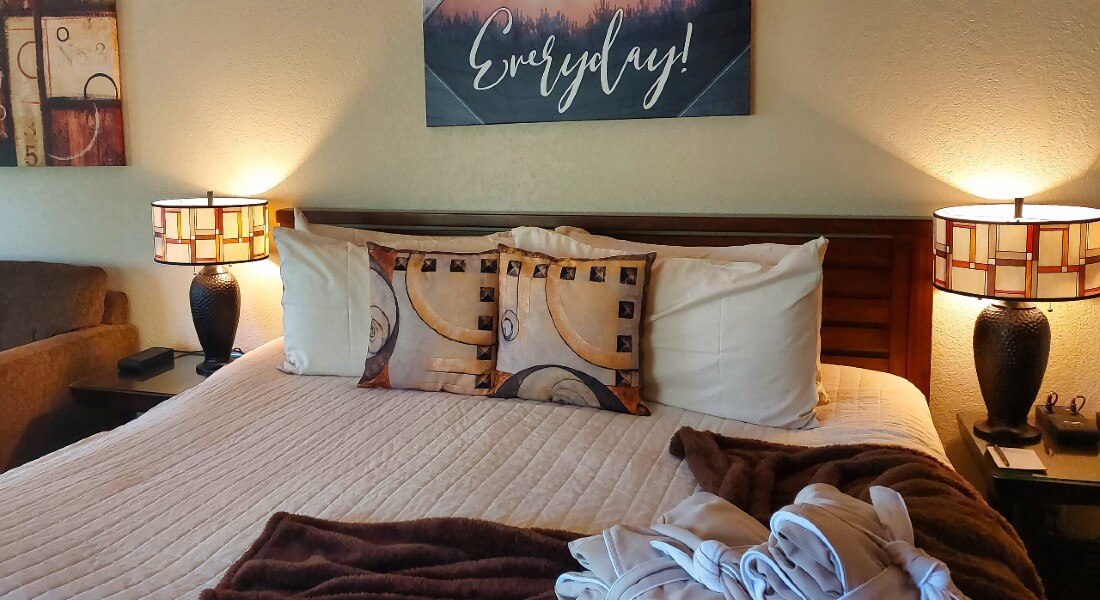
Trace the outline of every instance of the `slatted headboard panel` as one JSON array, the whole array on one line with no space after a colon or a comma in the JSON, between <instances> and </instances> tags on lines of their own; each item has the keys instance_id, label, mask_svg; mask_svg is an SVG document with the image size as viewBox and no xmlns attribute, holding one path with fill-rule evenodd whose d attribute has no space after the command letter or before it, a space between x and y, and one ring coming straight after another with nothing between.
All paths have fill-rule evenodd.
<instances>
[{"instance_id":1,"label":"slatted headboard panel","mask_svg":"<svg viewBox=\"0 0 1100 600\"><path fill-rule=\"evenodd\" d=\"M569 224L598 234L651 243L694 246L739 245L764 242L799 243L821 235L831 240L825 261L823 361L890 372L905 377L928 396L930 381L932 301L931 221L927 219L904 219L777 217L746 217L687 215L644 215L460 213L332 210L304 210L311 223L362 228L389 232L441 235L480 235L524 225L552 228ZM293 227L294 215L289 208L277 211L279 225Z\"/></svg>"}]
</instances>

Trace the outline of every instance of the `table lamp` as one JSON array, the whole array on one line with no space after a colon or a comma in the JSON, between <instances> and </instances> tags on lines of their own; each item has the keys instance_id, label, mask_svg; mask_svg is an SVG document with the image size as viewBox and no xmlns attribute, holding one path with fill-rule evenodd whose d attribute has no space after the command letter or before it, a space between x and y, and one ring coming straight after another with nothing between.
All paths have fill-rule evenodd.
<instances>
[{"instance_id":1,"label":"table lamp","mask_svg":"<svg viewBox=\"0 0 1100 600\"><path fill-rule=\"evenodd\" d=\"M974 333L974 354L976 370L988 417L974 426L975 435L996 444L1022 446L1039 441L1040 431L1027 423L1027 417L1039 391L1048 363L1051 335L1047 318L1032 302L1064 302L1100 296L1100 210L1076 206L1025 205L1022 198L1012 204L976 205L947 208L934 212L934 285L939 289L963 295L994 300L977 318Z\"/></svg>"},{"instance_id":2,"label":"table lamp","mask_svg":"<svg viewBox=\"0 0 1100 600\"><path fill-rule=\"evenodd\" d=\"M211 191L206 198L156 201L152 205L155 261L164 264L203 267L193 279L190 290L190 302L193 321L205 359L196 369L201 376L211 374L230 362L240 314L240 290L235 278L224 265L264 260L269 256L269 224L266 200L238 198L215 198Z\"/></svg>"}]
</instances>

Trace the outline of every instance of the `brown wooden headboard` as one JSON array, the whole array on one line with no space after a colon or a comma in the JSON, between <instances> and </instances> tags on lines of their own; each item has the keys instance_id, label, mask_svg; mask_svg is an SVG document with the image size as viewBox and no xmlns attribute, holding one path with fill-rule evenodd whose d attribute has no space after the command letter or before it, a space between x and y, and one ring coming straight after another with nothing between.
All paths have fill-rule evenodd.
<instances>
[{"instance_id":1,"label":"brown wooden headboard","mask_svg":"<svg viewBox=\"0 0 1100 600\"><path fill-rule=\"evenodd\" d=\"M765 242L799 243L823 235L830 240L824 270L823 361L890 372L911 380L927 397L930 385L932 306L931 219L771 217L743 217L700 215L646 215L407 212L356 210L304 210L309 222L399 233L443 235L479 235L526 225L551 228L569 224L594 233L643 242L692 246L740 245ZM282 209L277 212L278 224L293 228L294 210Z\"/></svg>"}]
</instances>

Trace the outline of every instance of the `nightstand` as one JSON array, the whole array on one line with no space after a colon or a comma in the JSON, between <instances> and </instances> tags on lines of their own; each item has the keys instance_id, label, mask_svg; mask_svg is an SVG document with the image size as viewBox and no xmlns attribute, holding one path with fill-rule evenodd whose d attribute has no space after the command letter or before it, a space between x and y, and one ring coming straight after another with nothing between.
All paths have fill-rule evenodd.
<instances>
[{"instance_id":1,"label":"nightstand","mask_svg":"<svg viewBox=\"0 0 1100 600\"><path fill-rule=\"evenodd\" d=\"M116 425L124 424L161 403L202 383L206 378L196 373L196 367L204 360L204 356L178 352L173 365L138 375L123 375L114 369L97 374L70 385L70 391L75 402L82 406L111 412L115 417Z\"/></svg>"},{"instance_id":2,"label":"nightstand","mask_svg":"<svg viewBox=\"0 0 1100 600\"><path fill-rule=\"evenodd\" d=\"M986 452L989 443L973 434L973 425L986 417L981 413L958 413L957 421L961 437L982 478L982 490L990 504L1006 517L1020 535L1042 575L1050 597L1077 597L1071 593L1057 593L1057 587L1088 581L1089 574L1082 579L1078 573L1090 573L1088 565L1099 556L1095 544L1057 539L1045 521L1050 508L1065 505L1100 506L1100 453L1096 445L1080 447L1062 447L1044 434L1042 441L1028 447L1036 452L1046 467L1046 472L1028 472L998 468Z\"/></svg>"}]
</instances>

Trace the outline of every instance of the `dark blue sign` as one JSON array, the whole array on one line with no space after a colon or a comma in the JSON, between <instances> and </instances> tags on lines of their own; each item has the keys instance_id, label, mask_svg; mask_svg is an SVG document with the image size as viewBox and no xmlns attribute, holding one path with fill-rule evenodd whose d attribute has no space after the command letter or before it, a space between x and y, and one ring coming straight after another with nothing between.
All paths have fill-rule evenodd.
<instances>
[{"instance_id":1,"label":"dark blue sign","mask_svg":"<svg viewBox=\"0 0 1100 600\"><path fill-rule=\"evenodd\" d=\"M732 115L750 114L750 81L751 0L425 0L424 22L427 123L432 126Z\"/></svg>"}]
</instances>

